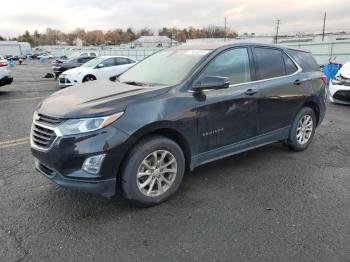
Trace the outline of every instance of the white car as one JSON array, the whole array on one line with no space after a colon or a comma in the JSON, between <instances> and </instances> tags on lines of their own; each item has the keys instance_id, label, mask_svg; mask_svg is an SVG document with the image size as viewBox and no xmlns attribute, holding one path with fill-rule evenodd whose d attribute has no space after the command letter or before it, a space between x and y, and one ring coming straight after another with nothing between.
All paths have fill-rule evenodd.
<instances>
[{"instance_id":1,"label":"white car","mask_svg":"<svg viewBox=\"0 0 350 262\"><path fill-rule=\"evenodd\" d=\"M4 67L0 67L0 86L5 86L3 85L11 84L13 80L13 78L10 71L9 71L5 68Z\"/></svg>"},{"instance_id":2,"label":"white car","mask_svg":"<svg viewBox=\"0 0 350 262\"><path fill-rule=\"evenodd\" d=\"M329 93L330 101L334 103L346 104L350 105L350 62L346 62L340 69L337 73L335 77L330 81L329 86Z\"/></svg>"},{"instance_id":3,"label":"white car","mask_svg":"<svg viewBox=\"0 0 350 262\"><path fill-rule=\"evenodd\" d=\"M119 75L138 62L133 59L127 57L117 56L103 56L91 60L87 62L79 67L68 70L61 74L59 78L59 86L71 86L79 83L83 83L89 81L104 79L108 79L113 76Z\"/></svg>"},{"instance_id":4,"label":"white car","mask_svg":"<svg viewBox=\"0 0 350 262\"><path fill-rule=\"evenodd\" d=\"M40 58L49 59L53 59L53 55L49 53L43 53L37 56L40 60Z\"/></svg>"}]
</instances>

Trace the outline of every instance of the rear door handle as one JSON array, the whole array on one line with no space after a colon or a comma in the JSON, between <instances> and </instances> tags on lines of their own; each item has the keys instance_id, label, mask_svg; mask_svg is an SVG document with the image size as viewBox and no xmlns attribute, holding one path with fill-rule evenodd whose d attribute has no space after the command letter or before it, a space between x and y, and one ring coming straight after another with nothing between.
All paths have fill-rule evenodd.
<instances>
[{"instance_id":1,"label":"rear door handle","mask_svg":"<svg viewBox=\"0 0 350 262\"><path fill-rule=\"evenodd\" d=\"M245 91L245 94L250 96L255 94L259 91L255 89L249 89Z\"/></svg>"},{"instance_id":2,"label":"rear door handle","mask_svg":"<svg viewBox=\"0 0 350 262\"><path fill-rule=\"evenodd\" d=\"M293 84L295 85L299 85L303 82L302 81L298 79L296 80L295 80Z\"/></svg>"}]
</instances>

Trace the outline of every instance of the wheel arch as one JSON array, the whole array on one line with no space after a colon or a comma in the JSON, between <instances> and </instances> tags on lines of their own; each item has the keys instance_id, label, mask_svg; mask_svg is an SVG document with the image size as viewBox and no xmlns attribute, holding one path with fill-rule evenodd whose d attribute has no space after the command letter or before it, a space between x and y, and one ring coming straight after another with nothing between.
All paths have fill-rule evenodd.
<instances>
[{"instance_id":1,"label":"wheel arch","mask_svg":"<svg viewBox=\"0 0 350 262\"><path fill-rule=\"evenodd\" d=\"M316 116L316 125L320 124L319 123L320 117L320 109L318 105L315 101L310 100L310 101L305 102L300 109L304 107L310 107L314 112Z\"/></svg>"},{"instance_id":2,"label":"wheel arch","mask_svg":"<svg viewBox=\"0 0 350 262\"><path fill-rule=\"evenodd\" d=\"M180 147L184 155L185 161L185 170L190 170L191 162L191 148L189 143L184 134L183 134L178 130L174 127L173 123L162 122L160 123L153 123L144 127L132 134L129 142L124 152L122 159L118 168L117 176L118 182L120 179L120 175L123 169L126 162L127 157L129 156L130 152L135 145L141 140L149 136L154 135L160 135L170 139L177 143Z\"/></svg>"},{"instance_id":3,"label":"wheel arch","mask_svg":"<svg viewBox=\"0 0 350 262\"><path fill-rule=\"evenodd\" d=\"M94 75L95 74L90 73L86 74L82 79L82 82L85 82L86 77L87 77L91 76L95 78L96 81L97 77Z\"/></svg>"}]
</instances>

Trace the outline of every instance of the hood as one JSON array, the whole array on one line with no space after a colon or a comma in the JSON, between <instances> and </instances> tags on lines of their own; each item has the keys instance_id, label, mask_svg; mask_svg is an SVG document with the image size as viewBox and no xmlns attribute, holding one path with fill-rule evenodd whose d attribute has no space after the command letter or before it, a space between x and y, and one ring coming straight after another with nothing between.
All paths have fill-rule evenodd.
<instances>
[{"instance_id":1,"label":"hood","mask_svg":"<svg viewBox=\"0 0 350 262\"><path fill-rule=\"evenodd\" d=\"M164 86L150 87L146 87L123 84L118 82L113 82L109 80L96 81L88 82L83 84L79 84L59 91L53 94L44 100L38 105L37 110L40 114L42 114L58 118L77 118L92 117L111 114L125 110L126 106L130 103L139 101L167 92L169 88Z\"/></svg>"},{"instance_id":2,"label":"hood","mask_svg":"<svg viewBox=\"0 0 350 262\"><path fill-rule=\"evenodd\" d=\"M346 78L350 78L350 62L346 63L341 67L341 69L339 71L339 72L342 76Z\"/></svg>"},{"instance_id":3,"label":"hood","mask_svg":"<svg viewBox=\"0 0 350 262\"><path fill-rule=\"evenodd\" d=\"M75 67L77 68L70 69L64 72L63 74L67 75L68 74L78 74L88 70L88 68L79 67Z\"/></svg>"}]
</instances>

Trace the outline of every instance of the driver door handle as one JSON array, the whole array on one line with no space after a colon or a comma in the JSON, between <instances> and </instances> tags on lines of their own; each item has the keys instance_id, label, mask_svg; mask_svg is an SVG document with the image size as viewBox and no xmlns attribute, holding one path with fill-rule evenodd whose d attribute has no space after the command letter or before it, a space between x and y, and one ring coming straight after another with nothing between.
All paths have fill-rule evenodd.
<instances>
[{"instance_id":1,"label":"driver door handle","mask_svg":"<svg viewBox=\"0 0 350 262\"><path fill-rule=\"evenodd\" d=\"M259 91L255 89L249 89L245 91L245 94L250 96L255 94Z\"/></svg>"},{"instance_id":2,"label":"driver door handle","mask_svg":"<svg viewBox=\"0 0 350 262\"><path fill-rule=\"evenodd\" d=\"M302 81L298 79L296 80L295 80L293 84L295 85L299 85L303 82Z\"/></svg>"}]
</instances>

